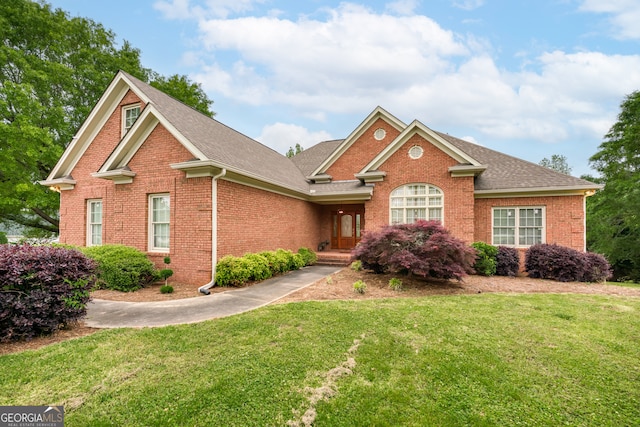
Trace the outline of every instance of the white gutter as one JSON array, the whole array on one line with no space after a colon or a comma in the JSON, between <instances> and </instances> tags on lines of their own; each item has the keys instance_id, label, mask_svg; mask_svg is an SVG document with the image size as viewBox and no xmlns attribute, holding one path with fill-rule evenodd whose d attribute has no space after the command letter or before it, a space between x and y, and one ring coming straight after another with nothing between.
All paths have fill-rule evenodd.
<instances>
[{"instance_id":1,"label":"white gutter","mask_svg":"<svg viewBox=\"0 0 640 427\"><path fill-rule=\"evenodd\" d=\"M199 292L209 296L210 292L208 289L215 285L217 257L217 180L221 177L225 176L227 171L224 167L220 173L212 177L212 189L211 194L212 216L211 220L212 230L212 245L211 268L212 270L210 282L198 288Z\"/></svg>"}]
</instances>

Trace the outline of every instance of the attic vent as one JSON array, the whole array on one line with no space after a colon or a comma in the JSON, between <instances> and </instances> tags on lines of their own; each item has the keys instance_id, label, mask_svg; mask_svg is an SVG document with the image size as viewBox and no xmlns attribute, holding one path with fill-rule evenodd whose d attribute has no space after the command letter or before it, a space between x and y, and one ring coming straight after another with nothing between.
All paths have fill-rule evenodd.
<instances>
[{"instance_id":1,"label":"attic vent","mask_svg":"<svg viewBox=\"0 0 640 427\"><path fill-rule=\"evenodd\" d=\"M386 134L386 132L384 129L380 128L374 132L374 138L379 141L385 138Z\"/></svg>"},{"instance_id":2,"label":"attic vent","mask_svg":"<svg viewBox=\"0 0 640 427\"><path fill-rule=\"evenodd\" d=\"M418 159L422 156L424 151L423 151L422 147L415 145L410 148L408 153L410 158L413 159Z\"/></svg>"}]
</instances>

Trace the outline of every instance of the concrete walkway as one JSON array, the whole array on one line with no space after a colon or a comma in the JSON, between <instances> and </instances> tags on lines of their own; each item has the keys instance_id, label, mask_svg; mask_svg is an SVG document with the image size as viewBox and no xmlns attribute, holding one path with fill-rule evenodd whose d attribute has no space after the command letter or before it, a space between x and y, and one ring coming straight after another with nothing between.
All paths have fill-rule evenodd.
<instances>
[{"instance_id":1,"label":"concrete walkway","mask_svg":"<svg viewBox=\"0 0 640 427\"><path fill-rule=\"evenodd\" d=\"M190 323L228 316L259 308L283 297L337 271L343 267L327 266L311 266L279 276L245 288L232 289L221 293L216 293L206 296L158 302L129 302L111 301L96 299L88 304L85 322L87 326L95 328L150 327Z\"/></svg>"}]
</instances>

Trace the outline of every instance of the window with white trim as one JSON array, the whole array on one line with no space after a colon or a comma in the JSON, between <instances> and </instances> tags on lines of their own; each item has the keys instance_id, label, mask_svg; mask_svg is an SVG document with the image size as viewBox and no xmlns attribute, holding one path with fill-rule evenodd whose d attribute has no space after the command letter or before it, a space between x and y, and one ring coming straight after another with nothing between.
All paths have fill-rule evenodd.
<instances>
[{"instance_id":1,"label":"window with white trim","mask_svg":"<svg viewBox=\"0 0 640 427\"><path fill-rule=\"evenodd\" d=\"M419 220L435 220L443 222L443 208L444 204L443 200L444 196L442 190L434 186L426 184L407 184L392 191L390 198L390 224L413 223Z\"/></svg>"},{"instance_id":2,"label":"window with white trim","mask_svg":"<svg viewBox=\"0 0 640 427\"><path fill-rule=\"evenodd\" d=\"M492 245L519 246L524 247L545 242L545 211L544 207L497 207L492 209Z\"/></svg>"},{"instance_id":3,"label":"window with white trim","mask_svg":"<svg viewBox=\"0 0 640 427\"><path fill-rule=\"evenodd\" d=\"M169 252L170 244L170 198L169 194L155 194L149 196L149 242L148 244L150 252Z\"/></svg>"},{"instance_id":4,"label":"window with white trim","mask_svg":"<svg viewBox=\"0 0 640 427\"><path fill-rule=\"evenodd\" d=\"M141 110L139 104L135 104L137 105L126 106L122 108L122 137L126 134L133 125L139 116Z\"/></svg>"},{"instance_id":5,"label":"window with white trim","mask_svg":"<svg viewBox=\"0 0 640 427\"><path fill-rule=\"evenodd\" d=\"M102 221L103 217L102 204L102 199L95 199L91 200L87 200L87 223L86 246L97 246L102 244Z\"/></svg>"}]
</instances>

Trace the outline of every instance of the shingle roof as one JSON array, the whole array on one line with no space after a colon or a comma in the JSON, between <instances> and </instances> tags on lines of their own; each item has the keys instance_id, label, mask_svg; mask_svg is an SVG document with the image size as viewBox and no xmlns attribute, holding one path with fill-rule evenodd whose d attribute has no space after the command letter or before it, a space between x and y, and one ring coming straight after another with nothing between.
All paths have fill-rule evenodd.
<instances>
[{"instance_id":1,"label":"shingle roof","mask_svg":"<svg viewBox=\"0 0 640 427\"><path fill-rule=\"evenodd\" d=\"M324 141L306 149L291 159L188 106L155 88L126 73L123 73L153 104L163 116L167 120L199 150L211 160L235 171L259 178L268 182L306 193L313 187L315 193L354 190L354 184L318 184L310 185L306 178L339 147L344 140ZM436 131L438 135L488 168L475 179L475 190L483 192L506 190L515 190L588 187L596 188L596 185L588 181L557 172L545 167L492 150Z\"/></svg>"},{"instance_id":2,"label":"shingle roof","mask_svg":"<svg viewBox=\"0 0 640 427\"><path fill-rule=\"evenodd\" d=\"M188 106L155 88L126 73L122 73L148 98L163 116L170 123L210 160L238 172L244 172L248 175L261 178L268 182L307 193L309 186L303 174L290 159L274 150L207 116Z\"/></svg>"},{"instance_id":3,"label":"shingle roof","mask_svg":"<svg viewBox=\"0 0 640 427\"><path fill-rule=\"evenodd\" d=\"M437 132L444 139L483 164L487 165L487 169L475 179L475 191L481 191L514 189L522 190L526 189L555 188L559 189L585 186L598 187L591 182L555 171L551 169L486 148L482 146L459 139L443 133Z\"/></svg>"},{"instance_id":4,"label":"shingle roof","mask_svg":"<svg viewBox=\"0 0 640 427\"><path fill-rule=\"evenodd\" d=\"M295 155L291 160L302 172L306 176L311 175L314 170L345 140L340 139L338 140L334 140L321 142Z\"/></svg>"}]
</instances>

